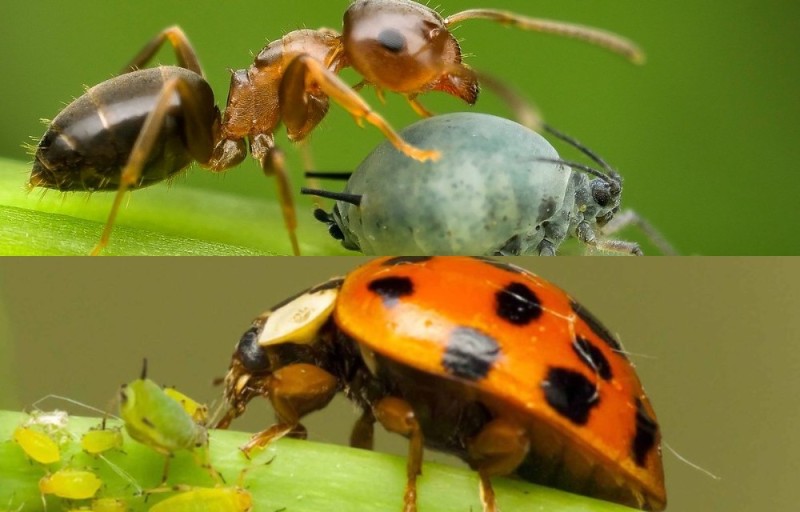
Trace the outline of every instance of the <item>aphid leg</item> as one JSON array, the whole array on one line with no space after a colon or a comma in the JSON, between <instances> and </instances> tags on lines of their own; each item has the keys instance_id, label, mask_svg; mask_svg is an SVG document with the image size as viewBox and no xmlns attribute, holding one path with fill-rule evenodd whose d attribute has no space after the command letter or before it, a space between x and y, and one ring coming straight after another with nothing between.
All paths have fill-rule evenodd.
<instances>
[{"instance_id":1,"label":"aphid leg","mask_svg":"<svg viewBox=\"0 0 800 512\"><path fill-rule=\"evenodd\" d=\"M599 46L621 55L636 64L643 64L645 60L644 52L634 43L628 39L608 31L582 25L538 18L529 17L511 12L493 9L471 9L460 12L448 17L444 21L448 27L469 19L484 19L515 27L520 29L559 35L577 39Z\"/></svg>"},{"instance_id":2,"label":"aphid leg","mask_svg":"<svg viewBox=\"0 0 800 512\"><path fill-rule=\"evenodd\" d=\"M119 186L100 240L90 254L98 255L108 243L117 214L125 194L130 187L138 184L145 164L149 158L163 126L164 120L169 111L175 92L179 95L184 108L186 140L191 154L200 161L208 160L208 151L203 144L203 140L212 140L210 130L202 121L198 100L194 95L194 89L181 78L174 78L165 83L154 107L145 120L133 146L127 163L122 170Z\"/></svg>"},{"instance_id":3,"label":"aphid leg","mask_svg":"<svg viewBox=\"0 0 800 512\"><path fill-rule=\"evenodd\" d=\"M630 225L634 225L645 234L648 240L660 250L662 254L671 256L678 255L677 251L655 227L648 221L633 210L628 209L620 212L616 215L606 224L602 228L603 235L610 235L619 231Z\"/></svg>"},{"instance_id":4,"label":"aphid leg","mask_svg":"<svg viewBox=\"0 0 800 512\"><path fill-rule=\"evenodd\" d=\"M420 426L410 405L402 399L391 397L387 397L378 401L373 407L374 416L377 420L387 431L399 434L409 439L409 451L407 461L407 481L404 498L404 512L415 512L417 491L416 486L417 477L421 474L421 469L423 457L423 435Z\"/></svg>"},{"instance_id":5,"label":"aphid leg","mask_svg":"<svg viewBox=\"0 0 800 512\"><path fill-rule=\"evenodd\" d=\"M643 252L637 243L619 240L598 239L590 223L586 221L581 221L576 228L576 234L578 239L585 244L589 246L600 250L605 251L638 256L642 256Z\"/></svg>"},{"instance_id":6,"label":"aphid leg","mask_svg":"<svg viewBox=\"0 0 800 512\"><path fill-rule=\"evenodd\" d=\"M297 225L296 211L291 187L285 165L285 158L283 152L275 146L273 134L260 133L251 139L251 155L258 160L265 175L275 177L281 209L286 229L289 235L293 253L296 257L301 255L296 233Z\"/></svg>"},{"instance_id":7,"label":"aphid leg","mask_svg":"<svg viewBox=\"0 0 800 512\"><path fill-rule=\"evenodd\" d=\"M324 408L332 399L338 389L338 383L336 377L319 367L304 363L297 363L280 368L269 376L265 388L278 420L277 424L253 436L241 449L249 457L252 450L265 447L271 442L280 438L298 429L302 417L311 412Z\"/></svg>"},{"instance_id":8,"label":"aphid leg","mask_svg":"<svg viewBox=\"0 0 800 512\"><path fill-rule=\"evenodd\" d=\"M286 69L280 90L280 104L283 105L282 119L292 140L298 140L304 137L309 130L307 105L313 91L320 91L336 101L352 115L359 124L365 120L380 130L397 149L410 157L420 161L436 160L442 155L436 150L424 150L411 145L400 136L383 117L373 111L366 101L340 78L321 63L309 55L300 55L293 60Z\"/></svg>"},{"instance_id":9,"label":"aphid leg","mask_svg":"<svg viewBox=\"0 0 800 512\"><path fill-rule=\"evenodd\" d=\"M366 409L355 423L351 432L350 439L350 446L363 449L372 450L374 445L374 427L376 419L371 410Z\"/></svg>"},{"instance_id":10,"label":"aphid leg","mask_svg":"<svg viewBox=\"0 0 800 512\"><path fill-rule=\"evenodd\" d=\"M524 428L508 420L499 418L487 423L478 434L467 442L470 466L479 471L480 479L480 494L484 512L496 512L495 496L490 480L490 476L511 474L521 463L527 455L529 448L529 437Z\"/></svg>"},{"instance_id":11,"label":"aphid leg","mask_svg":"<svg viewBox=\"0 0 800 512\"><path fill-rule=\"evenodd\" d=\"M135 70L147 64L158 51L164 43L169 42L173 47L179 66L190 70L202 76L204 75L196 53L184 32L179 26L175 25L165 29L148 42L132 60L123 69L121 73L122 74Z\"/></svg>"}]
</instances>

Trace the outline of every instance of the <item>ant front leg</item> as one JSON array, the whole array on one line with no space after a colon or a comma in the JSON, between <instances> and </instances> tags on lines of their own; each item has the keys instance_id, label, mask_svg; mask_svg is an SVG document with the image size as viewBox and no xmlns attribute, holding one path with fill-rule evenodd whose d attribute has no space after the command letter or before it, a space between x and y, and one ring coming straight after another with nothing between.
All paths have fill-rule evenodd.
<instances>
[{"instance_id":1,"label":"ant front leg","mask_svg":"<svg viewBox=\"0 0 800 512\"><path fill-rule=\"evenodd\" d=\"M293 60L286 69L282 80L279 94L282 111L282 119L292 140L299 140L306 136L310 128L308 103L323 94L335 100L353 116L359 124L365 120L380 130L399 151L418 161L436 160L441 156L438 151L421 149L407 143L391 126L384 118L372 110L365 100L336 75L317 60L308 55L300 55Z\"/></svg>"},{"instance_id":2,"label":"ant front leg","mask_svg":"<svg viewBox=\"0 0 800 512\"><path fill-rule=\"evenodd\" d=\"M168 42L174 49L179 66L190 70L202 76L204 75L196 53L184 32L179 26L175 25L165 29L148 42L132 60L123 69L121 73L122 74L135 70L143 66L152 59L164 43Z\"/></svg>"},{"instance_id":3,"label":"ant front leg","mask_svg":"<svg viewBox=\"0 0 800 512\"><path fill-rule=\"evenodd\" d=\"M265 389L275 411L278 420L277 424L253 436L241 449L248 457L254 449L266 447L269 443L293 432L304 432L305 428L300 425L300 419L308 413L324 408L332 399L338 389L338 383L335 377L326 371L314 365L302 363L297 363L281 368L270 375L266 384Z\"/></svg>"},{"instance_id":4,"label":"ant front leg","mask_svg":"<svg viewBox=\"0 0 800 512\"><path fill-rule=\"evenodd\" d=\"M178 76L168 79L158 94L155 105L145 119L130 153L127 163L121 172L119 185L105 226L100 239L90 254L97 255L106 247L110 238L115 220L125 194L130 188L138 185L145 166L162 131L166 117L169 113L175 94L179 96L185 118L185 134L188 150L192 157L204 163L210 156L213 143L212 128L207 121L208 112L203 107L202 100L198 98L196 89L182 77Z\"/></svg>"},{"instance_id":5,"label":"ant front leg","mask_svg":"<svg viewBox=\"0 0 800 512\"><path fill-rule=\"evenodd\" d=\"M288 175L286 170L284 153L275 145L273 134L260 133L251 138L251 155L259 161L262 170L266 176L275 176L279 200L286 229L289 235L293 253L296 257L300 255L300 249L296 234L297 224L296 211Z\"/></svg>"}]
</instances>

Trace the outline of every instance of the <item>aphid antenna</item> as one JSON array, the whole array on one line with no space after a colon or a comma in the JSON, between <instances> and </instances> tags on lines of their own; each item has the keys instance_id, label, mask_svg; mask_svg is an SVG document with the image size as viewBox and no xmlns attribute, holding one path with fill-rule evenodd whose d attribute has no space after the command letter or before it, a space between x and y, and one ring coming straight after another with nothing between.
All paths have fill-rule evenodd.
<instances>
[{"instance_id":1,"label":"aphid antenna","mask_svg":"<svg viewBox=\"0 0 800 512\"><path fill-rule=\"evenodd\" d=\"M619 175L616 170L612 167L601 157L598 154L576 139L558 130L552 126L546 123L542 123L542 128L550 134L576 148L604 169L611 178L619 182Z\"/></svg>"},{"instance_id":2,"label":"aphid antenna","mask_svg":"<svg viewBox=\"0 0 800 512\"><path fill-rule=\"evenodd\" d=\"M588 174L601 179L610 185L619 186L619 182L612 177L602 172L587 165L578 162L574 162L556 158L536 157L534 160L564 165L576 169L580 170Z\"/></svg>"},{"instance_id":3,"label":"aphid antenna","mask_svg":"<svg viewBox=\"0 0 800 512\"><path fill-rule=\"evenodd\" d=\"M50 399L63 401L71 404L99 414L103 416L103 421L105 424L105 418L109 416L116 420L121 421L121 419L115 415L101 409L79 401L71 398L55 394L48 394L32 404L33 408L40 411L42 410L40 404L45 401Z\"/></svg>"},{"instance_id":4,"label":"aphid antenna","mask_svg":"<svg viewBox=\"0 0 800 512\"><path fill-rule=\"evenodd\" d=\"M345 181L349 180L353 173L349 171L334 171L330 172L322 171L305 171L305 177L308 178L326 179L331 180Z\"/></svg>"},{"instance_id":5,"label":"aphid antenna","mask_svg":"<svg viewBox=\"0 0 800 512\"><path fill-rule=\"evenodd\" d=\"M333 200L346 202L355 206L360 206L363 195L359 194L351 194L340 192L335 192L318 189L314 189L303 187L301 190L301 194L306 195L313 195Z\"/></svg>"}]
</instances>

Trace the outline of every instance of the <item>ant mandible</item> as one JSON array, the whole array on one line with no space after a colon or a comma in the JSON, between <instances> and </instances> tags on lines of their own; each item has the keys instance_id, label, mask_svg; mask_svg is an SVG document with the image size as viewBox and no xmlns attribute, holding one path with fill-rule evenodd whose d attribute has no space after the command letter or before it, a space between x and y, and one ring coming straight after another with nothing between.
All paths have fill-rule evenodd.
<instances>
[{"instance_id":1,"label":"ant mandible","mask_svg":"<svg viewBox=\"0 0 800 512\"><path fill-rule=\"evenodd\" d=\"M403 94L419 115L432 115L416 100L418 95L435 89L458 97L470 104L476 102L479 88L477 74L461 62L461 49L448 27L469 19L487 19L525 29L576 37L607 48L640 63L643 55L633 43L613 34L588 27L533 18L495 9L471 9L443 18L436 11L410 0L355 0L345 11L342 34L329 29L293 31L264 47L249 69L233 71L226 109L221 116L192 46L179 27L168 28L151 40L125 69L126 73L97 85L67 107L54 119L38 146L29 186L71 190L118 190L103 232L91 254L99 254L107 244L125 192L169 178L195 161L216 172L239 164L247 154L246 138L264 173L276 176L282 211L294 254L300 253L296 235L296 215L283 158L274 141L274 134L282 121L292 142L304 139L325 116L331 96L359 121L365 120L380 129L400 151L420 161L436 159L439 152L412 147L350 87L336 73L351 66L364 77L362 84ZM174 47L179 65L140 70L167 41Z\"/></svg>"}]
</instances>

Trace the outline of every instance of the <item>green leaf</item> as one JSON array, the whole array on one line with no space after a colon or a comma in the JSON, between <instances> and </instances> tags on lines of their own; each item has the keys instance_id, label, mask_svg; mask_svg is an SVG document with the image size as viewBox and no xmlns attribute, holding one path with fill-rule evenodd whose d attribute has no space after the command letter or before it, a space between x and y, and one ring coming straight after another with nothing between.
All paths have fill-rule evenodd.
<instances>
[{"instance_id":1,"label":"green leaf","mask_svg":"<svg viewBox=\"0 0 800 512\"><path fill-rule=\"evenodd\" d=\"M256 511L353 512L401 512L405 480L405 458L335 445L288 439L279 440L249 462L238 449L250 436L245 432L211 431L210 436L212 466L223 474L228 486L236 486L243 468L252 468L243 474L243 487L253 494ZM122 451L108 453L107 460L132 477L133 482L121 476L106 461L93 458L81 452L78 441L83 433L100 425L100 418L71 417L68 426L69 440L62 448L62 462L49 468L51 473L62 467L93 470L105 482L97 496L124 499L135 512L168 497L168 493L152 495L145 505L143 497L135 497L135 487L152 488L160 483L165 458L126 436ZM15 427L25 420L25 414L0 410L0 506L11 510L40 511L42 504L37 484L49 469L27 459L19 446L10 440ZM516 480L497 478L492 480L499 507L504 511L573 512L626 512L628 508ZM473 471L444 465L427 463L419 480L418 503L421 512L460 512L480 510L477 475ZM188 453L178 453L170 465L169 483L212 487L210 477ZM48 510L61 510L55 498L48 500Z\"/></svg>"},{"instance_id":2,"label":"green leaf","mask_svg":"<svg viewBox=\"0 0 800 512\"><path fill-rule=\"evenodd\" d=\"M258 199L183 186L170 187L161 184L129 193L121 209L105 255L263 255L290 254L290 246L277 201L273 198ZM110 209L114 193L65 193L35 190L28 193L25 187L29 165L0 158L0 255L86 255L98 241ZM303 255L348 254L312 216L310 203L301 200L298 204L299 229L298 234Z\"/></svg>"}]
</instances>

